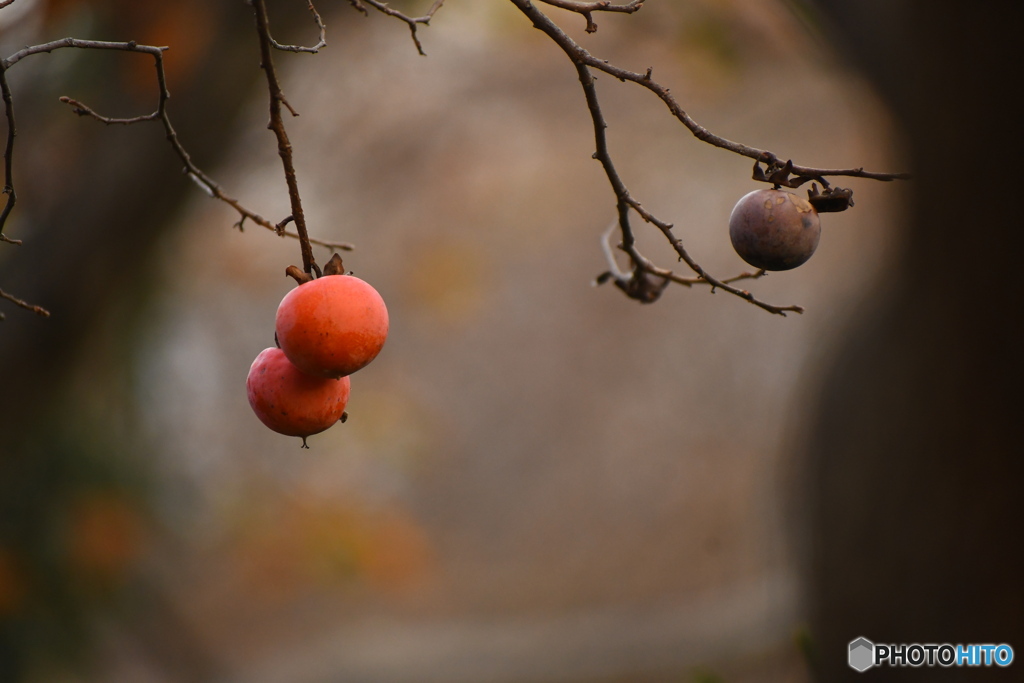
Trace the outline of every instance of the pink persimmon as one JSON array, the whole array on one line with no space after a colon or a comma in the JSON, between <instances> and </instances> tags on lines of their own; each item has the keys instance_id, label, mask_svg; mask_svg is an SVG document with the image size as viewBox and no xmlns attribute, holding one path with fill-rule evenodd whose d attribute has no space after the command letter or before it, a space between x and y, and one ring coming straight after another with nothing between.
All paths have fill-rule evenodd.
<instances>
[{"instance_id":1,"label":"pink persimmon","mask_svg":"<svg viewBox=\"0 0 1024 683\"><path fill-rule=\"evenodd\" d=\"M354 276L338 274L323 276L299 285L289 292L280 303L276 317L276 331L278 343L289 360L302 371L313 376L336 378L347 376L364 367L376 357L384 345L389 329L388 313L382 297L371 285Z\"/></svg>"},{"instance_id":2,"label":"pink persimmon","mask_svg":"<svg viewBox=\"0 0 1024 683\"><path fill-rule=\"evenodd\" d=\"M294 366L279 348L268 348L261 352L253 362L247 378L247 390L249 402L257 417L270 429L284 435L302 437L304 446L306 437L324 431L342 419L350 395L350 381L348 377L337 379L310 376Z\"/></svg>"}]
</instances>

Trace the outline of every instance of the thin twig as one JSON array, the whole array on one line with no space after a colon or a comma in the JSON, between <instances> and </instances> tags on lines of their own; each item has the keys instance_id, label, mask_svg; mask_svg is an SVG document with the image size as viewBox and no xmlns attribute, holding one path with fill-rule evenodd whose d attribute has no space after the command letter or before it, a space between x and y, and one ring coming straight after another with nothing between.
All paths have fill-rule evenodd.
<instances>
[{"instance_id":1,"label":"thin twig","mask_svg":"<svg viewBox=\"0 0 1024 683\"><path fill-rule=\"evenodd\" d=\"M162 113L159 109L151 114L125 118L106 117L99 114L83 103L67 96L60 96L59 101L72 107L73 113L80 116L89 116L107 125L115 124L128 125L160 119Z\"/></svg>"},{"instance_id":2,"label":"thin twig","mask_svg":"<svg viewBox=\"0 0 1024 683\"><path fill-rule=\"evenodd\" d=\"M628 281L632 275L621 270L615 258L610 242L610 237L618 226L617 222L613 221L602 236L601 241L602 250L610 269L602 278L606 277L622 282ZM645 271L689 288L695 285L710 285L709 282L700 277L687 277L678 275L670 270L658 268L644 258L641 265ZM763 269L751 272L743 272L728 278L724 278L720 281L727 284L748 279L758 279L766 275L767 271Z\"/></svg>"},{"instance_id":3,"label":"thin twig","mask_svg":"<svg viewBox=\"0 0 1024 683\"><path fill-rule=\"evenodd\" d=\"M696 285L708 285L714 287L709 282L699 277L687 277L679 276L671 271L662 271L662 269L657 269L656 274L666 278L676 283L689 287ZM755 280L765 276L767 271L760 269L753 272L743 272L731 277L720 279L722 283L728 284L748 279Z\"/></svg>"},{"instance_id":4,"label":"thin twig","mask_svg":"<svg viewBox=\"0 0 1024 683\"><path fill-rule=\"evenodd\" d=\"M16 0L0 0L0 9L2 9L7 6L13 3Z\"/></svg>"},{"instance_id":5,"label":"thin twig","mask_svg":"<svg viewBox=\"0 0 1024 683\"><path fill-rule=\"evenodd\" d=\"M49 317L51 312L40 306L31 304L0 289L0 298L4 299L11 302L20 307L33 312L43 317ZM0 320L4 320L2 314L0 314Z\"/></svg>"},{"instance_id":6,"label":"thin twig","mask_svg":"<svg viewBox=\"0 0 1024 683\"><path fill-rule=\"evenodd\" d=\"M367 4L388 16L394 17L404 22L409 26L413 42L419 54L426 57L426 54L418 37L417 28L420 24L427 26L434 15L443 4L445 0L436 0L425 15L418 17L411 17L390 7L384 2L377 0L350 0L350 5L365 15L369 15L363 3Z\"/></svg>"},{"instance_id":7,"label":"thin twig","mask_svg":"<svg viewBox=\"0 0 1024 683\"><path fill-rule=\"evenodd\" d=\"M586 32L591 33L596 32L598 28L592 17L592 12L608 12L631 13L638 11L646 0L635 0L619 5L614 5L608 0L602 0L595 2L583 2L576 0L539 0L546 4L578 13L582 15L587 23Z\"/></svg>"},{"instance_id":8,"label":"thin twig","mask_svg":"<svg viewBox=\"0 0 1024 683\"><path fill-rule=\"evenodd\" d=\"M595 2L585 2L573 0L539 0L542 2L549 5L576 12L591 12L600 11L611 12L632 13L638 11L646 0L635 0L619 5L614 5L608 0L602 0Z\"/></svg>"},{"instance_id":9,"label":"thin twig","mask_svg":"<svg viewBox=\"0 0 1024 683\"><path fill-rule=\"evenodd\" d=\"M271 45L276 49L283 51L317 54L321 49L327 45L326 40L326 27L312 2L308 1L308 8L312 14L315 23L319 30L319 38L318 43L311 47L307 47L296 45L285 45L278 43L271 35L270 40Z\"/></svg>"},{"instance_id":10,"label":"thin twig","mask_svg":"<svg viewBox=\"0 0 1024 683\"><path fill-rule=\"evenodd\" d=\"M758 269L757 271L751 272L744 272L728 278L722 279L722 282L727 284L748 279L755 280L767 275L767 271L764 269Z\"/></svg>"},{"instance_id":11,"label":"thin twig","mask_svg":"<svg viewBox=\"0 0 1024 683\"><path fill-rule=\"evenodd\" d=\"M85 40L68 37L41 44L25 47L2 61L4 67L9 68L27 56L43 53L49 53L56 49L69 48L92 49L105 49L140 52L150 54L165 51L168 47L160 47L139 45L134 41L120 42Z\"/></svg>"},{"instance_id":12,"label":"thin twig","mask_svg":"<svg viewBox=\"0 0 1024 683\"><path fill-rule=\"evenodd\" d=\"M268 128L272 130L277 138L279 155L282 161L291 207L291 217L294 222L299 238L303 269L307 273L312 273L316 265L308 235L293 160L293 154L281 114L282 103L295 115L285 99L278 81L271 54L272 46L265 0L252 0L260 45L261 67L264 71L268 85L270 117ZM276 228L281 235L282 225Z\"/></svg>"}]
</instances>

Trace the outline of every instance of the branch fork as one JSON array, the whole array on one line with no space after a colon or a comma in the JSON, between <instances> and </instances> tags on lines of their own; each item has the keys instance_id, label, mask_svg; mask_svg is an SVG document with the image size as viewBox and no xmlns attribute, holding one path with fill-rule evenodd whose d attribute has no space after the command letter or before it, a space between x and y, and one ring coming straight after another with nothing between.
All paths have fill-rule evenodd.
<instances>
[{"instance_id":1,"label":"branch fork","mask_svg":"<svg viewBox=\"0 0 1024 683\"><path fill-rule=\"evenodd\" d=\"M622 237L619 248L631 258L631 273L624 273L617 266L608 243L610 232L604 235L603 244L611 269L597 277L596 284L612 281L630 297L648 303L658 298L669 281L689 287L699 284L709 285L712 292L721 289L771 313L784 316L789 312L802 313L804 309L797 305L776 305L760 300L747 290L732 286L737 281L762 278L766 271L745 272L729 278L716 279L694 260L674 233L672 224L661 220L648 211L633 197L616 169L607 144L607 125L598 97L593 69L608 74L623 82L633 82L649 90L662 100L673 114L698 140L754 160L754 178L778 186L796 187L811 180L821 182L824 189L820 194L812 183L811 200L821 211L839 211L852 206L852 190L830 187L825 176L845 176L887 181L909 178L908 174L868 172L862 168L846 169L822 169L796 165L790 160L781 165L775 153L722 138L699 124L683 110L667 88L654 80L652 67L641 73L626 70L593 56L553 22L530 0L510 0L532 23L534 27L545 33L566 55L576 68L593 124L596 148L593 157L601 163L616 198L617 224ZM665 237L681 262L685 263L697 277L681 277L670 270L658 267L637 250L630 220L631 211L635 211L644 221L656 227ZM588 33L596 29L590 13L596 11L636 12L643 5L642 0L615 6L607 2L583 2L579 0L536 0L541 3L577 12L586 17ZM767 173L759 164L768 165Z\"/></svg>"}]
</instances>

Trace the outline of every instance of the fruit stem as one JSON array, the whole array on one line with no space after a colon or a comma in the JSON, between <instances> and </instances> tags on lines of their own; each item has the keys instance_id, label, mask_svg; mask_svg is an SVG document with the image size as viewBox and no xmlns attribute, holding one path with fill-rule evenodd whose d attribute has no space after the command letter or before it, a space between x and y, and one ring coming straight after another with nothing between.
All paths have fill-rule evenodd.
<instances>
[{"instance_id":1,"label":"fruit stem","mask_svg":"<svg viewBox=\"0 0 1024 683\"><path fill-rule=\"evenodd\" d=\"M299 286L307 282L312 281L313 278L311 274L303 271L293 265L287 267L285 272L286 276L293 278Z\"/></svg>"}]
</instances>

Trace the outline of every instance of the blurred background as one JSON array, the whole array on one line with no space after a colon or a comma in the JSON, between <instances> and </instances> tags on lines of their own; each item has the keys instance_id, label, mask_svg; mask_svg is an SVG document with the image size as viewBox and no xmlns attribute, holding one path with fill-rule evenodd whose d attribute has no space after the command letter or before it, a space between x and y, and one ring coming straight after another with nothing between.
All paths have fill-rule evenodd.
<instances>
[{"instance_id":1,"label":"blurred background","mask_svg":"<svg viewBox=\"0 0 1024 683\"><path fill-rule=\"evenodd\" d=\"M247 224L189 183L157 124L113 128L73 116L56 99L67 94L110 116L147 114L157 103L151 59L143 55L65 50L26 59L8 72L19 123L14 169L19 203L4 233L26 243L0 250L0 287L51 310L49 320L6 306L0 334L0 681L429 681L718 682L838 680L846 672L845 643L858 636L944 642L959 635L918 635L911 607L902 621L883 611L907 586L936 584L899 579L877 603L853 585L931 563L943 548L1001 588L1014 585L1019 534L989 522L987 539L1012 539L996 557L944 546L934 510L986 522L1013 517L1010 427L1018 416L1013 337L980 330L998 314L1015 321L1014 285L971 271L987 303L956 305L960 290L942 247L967 259L971 248L929 223L939 245L914 269L919 188L854 180L856 209L824 216L821 246L808 265L749 284L763 300L807 307L805 315L772 316L728 294L671 287L656 305L644 306L592 281L606 266L599 239L614 216L614 198L593 153L592 125L571 63L508 2L449 2L419 34L429 57L418 56L404 24L379 14L363 17L344 2L321 3L329 41L321 54L275 54L286 95L301 116L286 119L311 234L356 245L344 264L382 292L393 326L382 356L353 378L348 421L310 439L311 450L263 428L246 403L244 380L253 357L273 343L273 314L290 285L283 269L300 261L298 243ZM842 9L758 0L649 2L637 15L601 15L592 36L579 16L550 8L550 16L596 54L635 71L650 66L692 116L715 132L813 166L918 171L927 131L885 80L912 76L856 57L914 44L911 38L882 40ZM0 11L1 52L68 35L166 45L172 119L193 159L244 205L276 221L290 212L260 74L251 10L245 3L21 0ZM735 200L754 188L749 161L696 142L649 92L599 76L613 156L632 193L676 231L701 264L720 277L748 270L729 245L726 223ZM968 454L991 453L1006 484L964 479L954 460L933 459L936 494L874 495L895 450L912 480L924 430L931 449L965 451L936 425L955 424L976 438L982 413L988 439ZM1019 587L994 604L975 593L976 623L1005 625L980 642L1011 642L1022 613ZM280 42L315 43L305 2L269 2ZM904 531L917 545L879 544L874 510L890 521L921 500ZM914 339L894 348L919 363L874 361L893 319ZM639 226L642 250L662 265L675 263L662 237ZM980 336L989 361L957 376L955 359L972 358ZM938 423L918 394L952 398ZM956 345L927 326L956 324L969 328ZM924 306L916 271L941 300ZM872 371L901 391L876 390ZM412 15L430 3L394 1ZM899 302L922 314L908 323Z\"/></svg>"}]
</instances>

